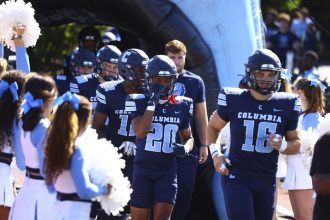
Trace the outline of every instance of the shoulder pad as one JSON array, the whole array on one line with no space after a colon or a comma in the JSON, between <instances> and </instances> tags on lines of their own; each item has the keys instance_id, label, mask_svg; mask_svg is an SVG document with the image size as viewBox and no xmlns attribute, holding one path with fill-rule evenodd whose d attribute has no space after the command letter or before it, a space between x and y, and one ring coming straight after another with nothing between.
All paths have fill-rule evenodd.
<instances>
[{"instance_id":1,"label":"shoulder pad","mask_svg":"<svg viewBox=\"0 0 330 220\"><path fill-rule=\"evenodd\" d=\"M78 84L82 84L88 81L88 75L81 75L74 78L76 79Z\"/></svg>"},{"instance_id":2,"label":"shoulder pad","mask_svg":"<svg viewBox=\"0 0 330 220\"><path fill-rule=\"evenodd\" d=\"M123 82L121 81L107 81L109 82L105 82L100 85L100 87L106 91L106 92L108 91L115 90L115 87L119 84Z\"/></svg>"},{"instance_id":3,"label":"shoulder pad","mask_svg":"<svg viewBox=\"0 0 330 220\"><path fill-rule=\"evenodd\" d=\"M129 98L133 100L144 99L146 98L146 95L144 94L132 94L128 95Z\"/></svg>"},{"instance_id":4,"label":"shoulder pad","mask_svg":"<svg viewBox=\"0 0 330 220\"><path fill-rule=\"evenodd\" d=\"M298 98L298 95L294 93L281 92L277 92L273 94L273 98L276 99L283 99L292 100Z\"/></svg>"},{"instance_id":5,"label":"shoulder pad","mask_svg":"<svg viewBox=\"0 0 330 220\"><path fill-rule=\"evenodd\" d=\"M225 87L222 89L222 93L223 93L227 95L239 95L245 91L247 90L245 89L243 89L231 87Z\"/></svg>"},{"instance_id":6,"label":"shoulder pad","mask_svg":"<svg viewBox=\"0 0 330 220\"><path fill-rule=\"evenodd\" d=\"M129 94L126 99L125 104L125 111L130 112L136 111L136 105L135 101L137 100L141 100L146 98L147 97L143 94Z\"/></svg>"},{"instance_id":7,"label":"shoulder pad","mask_svg":"<svg viewBox=\"0 0 330 220\"><path fill-rule=\"evenodd\" d=\"M272 98L276 100L280 100L285 102L292 106L293 104L293 110L296 111L300 112L301 110L301 106L300 99L297 94L291 93L281 92L277 92L273 94ZM290 103L292 104L289 104Z\"/></svg>"},{"instance_id":8,"label":"shoulder pad","mask_svg":"<svg viewBox=\"0 0 330 220\"><path fill-rule=\"evenodd\" d=\"M67 76L62 74L57 74L56 77L57 80L67 80Z\"/></svg>"},{"instance_id":9,"label":"shoulder pad","mask_svg":"<svg viewBox=\"0 0 330 220\"><path fill-rule=\"evenodd\" d=\"M227 106L227 100L228 102L227 96L237 96L248 90L237 88L230 87L226 87L222 89L218 96L218 105L221 106Z\"/></svg>"}]
</instances>

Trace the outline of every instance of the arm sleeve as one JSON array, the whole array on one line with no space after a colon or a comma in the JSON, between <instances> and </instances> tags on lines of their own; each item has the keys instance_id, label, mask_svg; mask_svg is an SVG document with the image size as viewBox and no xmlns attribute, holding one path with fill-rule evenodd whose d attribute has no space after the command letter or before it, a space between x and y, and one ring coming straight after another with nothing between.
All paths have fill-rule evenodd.
<instances>
[{"instance_id":1,"label":"arm sleeve","mask_svg":"<svg viewBox=\"0 0 330 220\"><path fill-rule=\"evenodd\" d=\"M77 80L76 78L72 78L70 82L70 92L73 93L79 94L80 92Z\"/></svg>"},{"instance_id":2,"label":"arm sleeve","mask_svg":"<svg viewBox=\"0 0 330 220\"><path fill-rule=\"evenodd\" d=\"M41 176L45 177L44 162L44 140L46 136L48 125L42 124L40 124L32 131L31 136L31 141L37 149L39 163L39 167Z\"/></svg>"},{"instance_id":3,"label":"arm sleeve","mask_svg":"<svg viewBox=\"0 0 330 220\"><path fill-rule=\"evenodd\" d=\"M99 186L92 183L89 177L89 175L87 167L80 149L76 148L73 155L71 159L71 163L70 168L73 178L74 183L76 187L78 196L83 199L90 199L95 197L99 195L102 195L107 193L107 186Z\"/></svg>"},{"instance_id":4,"label":"arm sleeve","mask_svg":"<svg viewBox=\"0 0 330 220\"><path fill-rule=\"evenodd\" d=\"M302 125L303 125L303 129L307 131L310 128L314 129L313 130L317 128L318 124L318 120L319 118L317 113L310 113L303 116Z\"/></svg>"},{"instance_id":5,"label":"arm sleeve","mask_svg":"<svg viewBox=\"0 0 330 220\"><path fill-rule=\"evenodd\" d=\"M299 98L295 98L292 112L289 116L287 122L285 126L285 131L292 131L297 129L299 116L300 112L301 106Z\"/></svg>"},{"instance_id":6,"label":"arm sleeve","mask_svg":"<svg viewBox=\"0 0 330 220\"><path fill-rule=\"evenodd\" d=\"M126 111L128 108L132 110L131 113L131 118L132 120L137 117L143 115L146 110L147 106L148 99L133 99L131 100L126 100L125 109ZM131 106L128 106L129 105Z\"/></svg>"},{"instance_id":7,"label":"arm sleeve","mask_svg":"<svg viewBox=\"0 0 330 220\"><path fill-rule=\"evenodd\" d=\"M329 132L322 136L321 136L315 145L313 157L311 165L310 175L312 176L315 174L329 174L330 172L330 167L329 163L330 153L329 142L330 144L330 134Z\"/></svg>"},{"instance_id":8,"label":"arm sleeve","mask_svg":"<svg viewBox=\"0 0 330 220\"><path fill-rule=\"evenodd\" d=\"M230 120L229 117L228 99L229 98L224 89L222 89L218 96L218 105L217 112L221 119L228 122Z\"/></svg>"},{"instance_id":9,"label":"arm sleeve","mask_svg":"<svg viewBox=\"0 0 330 220\"><path fill-rule=\"evenodd\" d=\"M13 128L13 133L12 131L13 137L13 147L15 154L17 167L21 170L25 170L25 159L20 138L21 131L21 127L20 125L17 127L15 122L14 121Z\"/></svg>"},{"instance_id":10,"label":"arm sleeve","mask_svg":"<svg viewBox=\"0 0 330 220\"><path fill-rule=\"evenodd\" d=\"M4 47L3 43L0 42L0 59L4 57Z\"/></svg>"},{"instance_id":11,"label":"arm sleeve","mask_svg":"<svg viewBox=\"0 0 330 220\"><path fill-rule=\"evenodd\" d=\"M202 79L200 77L198 80L198 92L195 102L198 103L204 102L206 101L205 90L205 85Z\"/></svg>"},{"instance_id":12,"label":"arm sleeve","mask_svg":"<svg viewBox=\"0 0 330 220\"><path fill-rule=\"evenodd\" d=\"M27 49L23 47L19 47L17 48L16 49L16 69L19 70L20 70L25 73L29 73L30 71L30 65L28 55L26 50Z\"/></svg>"},{"instance_id":13,"label":"arm sleeve","mask_svg":"<svg viewBox=\"0 0 330 220\"><path fill-rule=\"evenodd\" d=\"M100 87L100 85L98 85L96 92L97 103L96 107L96 111L101 113L106 114L108 113L108 107L109 103L107 103L107 100L105 94L105 90Z\"/></svg>"}]
</instances>

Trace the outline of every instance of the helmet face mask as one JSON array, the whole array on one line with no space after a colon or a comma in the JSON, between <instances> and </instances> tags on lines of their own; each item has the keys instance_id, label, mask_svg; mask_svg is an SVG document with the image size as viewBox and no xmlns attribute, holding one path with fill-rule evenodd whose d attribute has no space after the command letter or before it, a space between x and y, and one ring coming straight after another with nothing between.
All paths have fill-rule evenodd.
<instances>
[{"instance_id":1,"label":"helmet face mask","mask_svg":"<svg viewBox=\"0 0 330 220\"><path fill-rule=\"evenodd\" d=\"M147 87L149 91L154 91L154 88L160 85L164 87L166 87L165 88L161 94L161 99L166 99L172 95L174 90L175 83L178 76L177 70L175 65L173 61L168 57L164 55L157 55L151 59L148 63L146 71L147 72L146 77L147 75Z\"/></svg>"},{"instance_id":2,"label":"helmet face mask","mask_svg":"<svg viewBox=\"0 0 330 220\"><path fill-rule=\"evenodd\" d=\"M273 52L267 49L258 49L254 54L249 57L247 64L245 64L246 68L245 68L247 83L248 87L258 92L263 95L271 94L279 90L281 81L281 74L283 70L279 58Z\"/></svg>"},{"instance_id":3,"label":"helmet face mask","mask_svg":"<svg viewBox=\"0 0 330 220\"><path fill-rule=\"evenodd\" d=\"M102 76L105 81L109 81L118 79L118 59L121 54L121 52L116 46L110 45L106 45L99 50L96 55L97 59L96 72Z\"/></svg>"},{"instance_id":4,"label":"helmet face mask","mask_svg":"<svg viewBox=\"0 0 330 220\"><path fill-rule=\"evenodd\" d=\"M80 49L81 48L85 48L90 50L94 52L98 49L101 38L99 31L93 27L89 26L91 27L86 27L81 30L78 35L78 40Z\"/></svg>"},{"instance_id":5,"label":"helmet face mask","mask_svg":"<svg viewBox=\"0 0 330 220\"><path fill-rule=\"evenodd\" d=\"M167 99L172 95L173 95L174 88L176 80L176 76L154 76L154 77L147 78L149 87L161 86L165 87L161 94L161 99Z\"/></svg>"},{"instance_id":6,"label":"helmet face mask","mask_svg":"<svg viewBox=\"0 0 330 220\"><path fill-rule=\"evenodd\" d=\"M87 49L83 48L79 48L78 50L73 52L71 56L71 62L72 70L72 74L76 76L83 74L88 74L93 73L95 65L96 65L96 58L94 54L94 53Z\"/></svg>"},{"instance_id":7,"label":"helmet face mask","mask_svg":"<svg viewBox=\"0 0 330 220\"><path fill-rule=\"evenodd\" d=\"M256 70L249 74L249 75L247 83L250 88L252 88L258 92L263 95L267 95L279 90L280 84L280 72L259 70Z\"/></svg>"},{"instance_id":8,"label":"helmet face mask","mask_svg":"<svg viewBox=\"0 0 330 220\"><path fill-rule=\"evenodd\" d=\"M147 55L142 50L138 49L129 49L127 50L121 54L118 60L118 71L121 76L127 81L131 81L131 82L136 88L137 89L142 92L145 88L145 78L146 80L145 74L147 62L149 59Z\"/></svg>"},{"instance_id":9,"label":"helmet face mask","mask_svg":"<svg viewBox=\"0 0 330 220\"><path fill-rule=\"evenodd\" d=\"M101 66L102 70L100 74L105 81L117 80L118 78L118 65L115 63L106 62L102 62Z\"/></svg>"},{"instance_id":10,"label":"helmet face mask","mask_svg":"<svg viewBox=\"0 0 330 220\"><path fill-rule=\"evenodd\" d=\"M94 67L89 65L81 65L79 64L75 66L75 70L78 76L79 75L85 75L93 73L94 69Z\"/></svg>"}]
</instances>

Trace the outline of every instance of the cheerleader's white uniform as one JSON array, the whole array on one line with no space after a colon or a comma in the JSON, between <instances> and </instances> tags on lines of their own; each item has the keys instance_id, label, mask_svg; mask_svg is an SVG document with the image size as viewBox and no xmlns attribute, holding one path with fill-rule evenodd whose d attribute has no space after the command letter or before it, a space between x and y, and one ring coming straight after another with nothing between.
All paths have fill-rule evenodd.
<instances>
[{"instance_id":1,"label":"cheerleader's white uniform","mask_svg":"<svg viewBox=\"0 0 330 220\"><path fill-rule=\"evenodd\" d=\"M309 173L309 168L304 161L306 159L303 152L299 151L296 155L287 155L286 159L287 163L287 172L285 180L283 184L283 188L289 190L290 190L313 189L311 177ZM300 115L298 123L298 128L301 130L306 130L306 131L310 128L316 129L318 124L320 115L317 113L309 113Z\"/></svg>"},{"instance_id":2,"label":"cheerleader's white uniform","mask_svg":"<svg viewBox=\"0 0 330 220\"><path fill-rule=\"evenodd\" d=\"M54 206L56 199L56 195L53 186L46 185L45 181L40 170L43 170L43 162L44 158L43 149L43 143L49 123L49 119L41 119L38 124L32 132L25 132L20 130L21 141L23 154L24 154L26 170L26 176L25 181L15 200L10 213L9 220L44 220L48 219L49 210Z\"/></svg>"},{"instance_id":3,"label":"cheerleader's white uniform","mask_svg":"<svg viewBox=\"0 0 330 220\"><path fill-rule=\"evenodd\" d=\"M16 155L16 151L21 151L22 149L20 144L18 128L19 126L16 125L16 120L15 118L12 127L12 142L13 146L3 146L0 152L0 206L4 206L11 207L13 203L14 199L14 189L13 191L14 178L11 174L11 169L10 164L12 160L14 152L16 156L17 167L22 170L25 170L24 163L24 157L21 157L22 153L20 152ZM16 47L16 64L17 70L21 70L25 73L30 73L30 68L28 56L26 50L26 48L22 47ZM0 43L0 58L4 57L3 56L3 44Z\"/></svg>"},{"instance_id":4,"label":"cheerleader's white uniform","mask_svg":"<svg viewBox=\"0 0 330 220\"><path fill-rule=\"evenodd\" d=\"M16 161L17 161L17 165L21 170L25 169L24 160L20 155L22 155L21 151L21 147L19 138L18 127L16 124L16 120L14 120L12 128L12 135L11 140L12 146L5 146L1 149L0 154L0 206L2 206L11 207L14 201L14 196L15 198L13 186L14 184L14 178L12 175L11 169L10 165L13 157L14 152L18 151L18 155Z\"/></svg>"},{"instance_id":5,"label":"cheerleader's white uniform","mask_svg":"<svg viewBox=\"0 0 330 220\"><path fill-rule=\"evenodd\" d=\"M5 146L1 149L0 156L0 206L2 206L11 207L13 203L14 199L13 180L12 182L11 174L11 170L10 166L12 159L13 156L13 152L12 147L6 146Z\"/></svg>"},{"instance_id":6,"label":"cheerleader's white uniform","mask_svg":"<svg viewBox=\"0 0 330 220\"><path fill-rule=\"evenodd\" d=\"M77 220L75 219L84 220L90 220L91 203L91 199L99 195L107 194L107 186L102 186L96 185L91 182L89 175L89 165L84 152L83 147L77 147L77 145L70 161L70 169L64 171L60 174L56 180L55 184L55 188L57 193L57 201L55 207L50 211L49 220ZM76 144L80 142L78 137Z\"/></svg>"}]
</instances>

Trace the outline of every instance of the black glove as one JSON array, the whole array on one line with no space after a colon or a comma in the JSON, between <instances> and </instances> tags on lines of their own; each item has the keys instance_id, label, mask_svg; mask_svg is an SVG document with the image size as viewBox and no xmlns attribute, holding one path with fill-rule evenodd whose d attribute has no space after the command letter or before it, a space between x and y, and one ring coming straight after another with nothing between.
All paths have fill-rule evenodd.
<instances>
[{"instance_id":1,"label":"black glove","mask_svg":"<svg viewBox=\"0 0 330 220\"><path fill-rule=\"evenodd\" d=\"M150 89L150 98L148 104L148 106L156 106L158 103L161 96L161 94L165 89L165 87L159 84L152 84L151 88Z\"/></svg>"},{"instance_id":2,"label":"black glove","mask_svg":"<svg viewBox=\"0 0 330 220\"><path fill-rule=\"evenodd\" d=\"M175 155L178 157L182 158L187 156L188 155L188 151L183 144L175 143L172 144L172 148L173 150Z\"/></svg>"}]
</instances>

